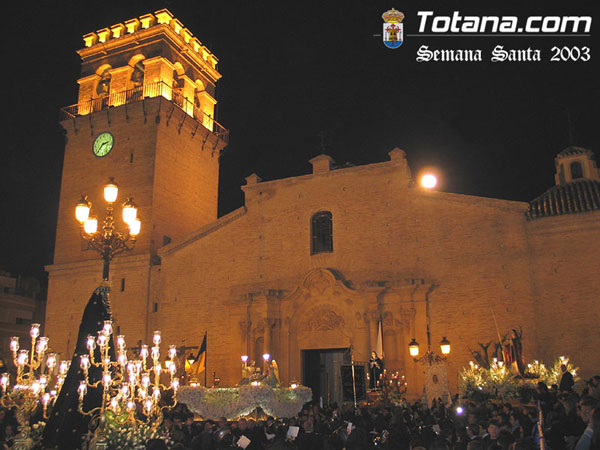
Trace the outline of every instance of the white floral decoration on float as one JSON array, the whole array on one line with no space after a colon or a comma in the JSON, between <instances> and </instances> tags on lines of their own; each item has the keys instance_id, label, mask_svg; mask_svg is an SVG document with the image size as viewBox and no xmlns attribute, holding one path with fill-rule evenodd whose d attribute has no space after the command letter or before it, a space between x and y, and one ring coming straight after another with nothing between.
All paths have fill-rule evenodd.
<instances>
[{"instance_id":1,"label":"white floral decoration on float","mask_svg":"<svg viewBox=\"0 0 600 450\"><path fill-rule=\"evenodd\" d=\"M205 419L218 419L222 417L233 419L248 415L260 406L267 414L279 418L287 418L296 416L301 410L303 405L312 399L312 392L310 388L303 386L292 388L273 387L261 384L255 385L250 384L234 388L207 388L200 386L182 386L177 393L177 402L186 404L190 410Z\"/></svg>"}]
</instances>

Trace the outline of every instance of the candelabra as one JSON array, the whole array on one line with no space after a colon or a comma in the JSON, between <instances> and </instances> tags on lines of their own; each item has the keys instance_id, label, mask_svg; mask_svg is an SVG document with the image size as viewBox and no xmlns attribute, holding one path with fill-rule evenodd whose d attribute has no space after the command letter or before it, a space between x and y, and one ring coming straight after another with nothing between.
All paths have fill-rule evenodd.
<instances>
[{"instance_id":1,"label":"candelabra","mask_svg":"<svg viewBox=\"0 0 600 450\"><path fill-rule=\"evenodd\" d=\"M96 449L107 448L105 432L106 418L109 411L122 423L128 422L134 427L139 423L147 423L154 429L162 422L162 411L166 408L171 408L176 405L175 395L179 387L176 362L177 350L175 344L169 347L168 358L162 366L160 360L161 331L155 331L153 338L154 346L149 349L147 345L140 345L139 358L131 360L127 358L127 349L124 336L120 335L116 336L116 361L111 360L111 351L112 321L107 320L96 336L88 335L87 340L88 354L81 355L80 364L84 377L78 389L79 399L79 410L82 414L90 416L98 423L95 434ZM100 406L85 412L83 403L89 387L102 389L102 397ZM90 380L89 368L93 366L101 369L101 376L95 383ZM170 386L162 384L160 378L163 373L170 374ZM172 398L169 402L162 401L164 394L168 390L172 391Z\"/></svg>"},{"instance_id":2,"label":"candelabra","mask_svg":"<svg viewBox=\"0 0 600 450\"><path fill-rule=\"evenodd\" d=\"M28 439L30 428L30 417L38 412L41 404L41 413L43 418L47 419L47 410L54 402L62 385L68 369L68 361L62 361L59 367L59 373L52 388L51 383L57 362L57 353L47 353L49 338L40 336L40 324L33 324L30 329L31 343L30 350L20 349L19 337L11 337L10 347L13 357L13 362L16 368L16 384L10 387L10 375L4 372L0 377L0 384L2 391L0 402L1 407L16 407L20 433L16 440L13 448L17 450L29 448L31 444Z\"/></svg>"},{"instance_id":3,"label":"candelabra","mask_svg":"<svg viewBox=\"0 0 600 450\"><path fill-rule=\"evenodd\" d=\"M113 213L118 194L118 187L111 176L108 183L104 188L104 198L107 203L106 214L101 231L98 231L98 219L94 216L89 216L92 205L86 196L82 196L82 198L75 208L75 216L82 226L82 237L88 242L89 246L100 254L104 262L103 271L103 279L108 281L110 262L114 256L125 251L131 250L135 247L136 239L141 227L141 222L137 217L137 208L129 197L123 204L123 220L128 226L128 231L125 235L116 230Z\"/></svg>"}]
</instances>

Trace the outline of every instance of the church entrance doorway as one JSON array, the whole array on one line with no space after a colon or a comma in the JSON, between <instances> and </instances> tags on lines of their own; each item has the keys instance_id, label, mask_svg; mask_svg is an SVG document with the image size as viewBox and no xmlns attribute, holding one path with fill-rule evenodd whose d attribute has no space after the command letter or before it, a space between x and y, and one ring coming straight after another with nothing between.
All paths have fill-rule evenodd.
<instances>
[{"instance_id":1,"label":"church entrance doorway","mask_svg":"<svg viewBox=\"0 0 600 450\"><path fill-rule=\"evenodd\" d=\"M312 349L302 350L301 354L302 370L302 383L306 386L312 388L313 400L323 405L328 405L334 402L338 404L342 404L342 366L346 364L350 364L350 356L348 348L337 348L333 349Z\"/></svg>"}]
</instances>

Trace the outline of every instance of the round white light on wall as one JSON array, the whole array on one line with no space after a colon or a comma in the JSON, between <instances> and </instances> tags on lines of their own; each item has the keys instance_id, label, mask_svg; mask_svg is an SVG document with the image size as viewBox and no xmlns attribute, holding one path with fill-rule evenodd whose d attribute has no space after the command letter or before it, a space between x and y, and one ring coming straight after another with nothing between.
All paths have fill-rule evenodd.
<instances>
[{"instance_id":1,"label":"round white light on wall","mask_svg":"<svg viewBox=\"0 0 600 450\"><path fill-rule=\"evenodd\" d=\"M430 189L434 189L437 184L437 178L435 175L431 174L425 174L421 179L421 185L423 188Z\"/></svg>"}]
</instances>

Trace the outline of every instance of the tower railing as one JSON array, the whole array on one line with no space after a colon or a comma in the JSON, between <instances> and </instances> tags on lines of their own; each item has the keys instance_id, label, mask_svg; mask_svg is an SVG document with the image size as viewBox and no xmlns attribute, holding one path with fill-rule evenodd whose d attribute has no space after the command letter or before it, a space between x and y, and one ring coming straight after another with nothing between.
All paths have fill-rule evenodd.
<instances>
[{"instance_id":1,"label":"tower railing","mask_svg":"<svg viewBox=\"0 0 600 450\"><path fill-rule=\"evenodd\" d=\"M182 91L178 88L174 88L161 80L160 82L151 83L118 92L112 92L106 95L91 99L85 102L61 108L60 113L60 121L65 120L85 115L110 108L141 101L147 98L163 97L170 101L226 143L228 143L229 131L216 121L211 115L207 114L196 105L183 95Z\"/></svg>"}]
</instances>

